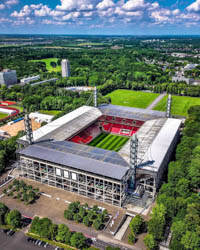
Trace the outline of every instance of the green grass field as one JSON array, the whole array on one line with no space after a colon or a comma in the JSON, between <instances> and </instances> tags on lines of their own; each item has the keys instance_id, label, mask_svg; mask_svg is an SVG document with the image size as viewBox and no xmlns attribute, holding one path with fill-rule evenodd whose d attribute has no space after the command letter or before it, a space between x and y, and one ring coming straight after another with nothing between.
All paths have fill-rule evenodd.
<instances>
[{"instance_id":1,"label":"green grass field","mask_svg":"<svg viewBox=\"0 0 200 250\"><path fill-rule=\"evenodd\" d=\"M10 115L3 113L0 112L0 119L4 118Z\"/></svg>"},{"instance_id":2,"label":"green grass field","mask_svg":"<svg viewBox=\"0 0 200 250\"><path fill-rule=\"evenodd\" d=\"M108 150L117 151L119 151L124 144L129 140L129 138L116 135L110 134L102 133L92 141L89 145L90 146L91 146Z\"/></svg>"},{"instance_id":3,"label":"green grass field","mask_svg":"<svg viewBox=\"0 0 200 250\"><path fill-rule=\"evenodd\" d=\"M34 62L38 62L40 61L45 62L46 66L46 69L50 72L60 72L61 70L61 66L58 66L58 64L55 68L50 65L50 62L56 62L56 64L59 59L57 58L46 58L48 59L34 60L30 60Z\"/></svg>"},{"instance_id":4,"label":"green grass field","mask_svg":"<svg viewBox=\"0 0 200 250\"><path fill-rule=\"evenodd\" d=\"M118 89L105 96L107 96L111 97L111 103L115 105L127 106L132 107L141 108L145 108L149 106L159 95L160 94L144 92L140 91L124 90Z\"/></svg>"},{"instance_id":5,"label":"green grass field","mask_svg":"<svg viewBox=\"0 0 200 250\"><path fill-rule=\"evenodd\" d=\"M171 111L172 115L174 115L187 116L187 112L190 107L194 105L200 105L200 98L196 97L192 97L178 96L172 96L172 106ZM167 97L169 96L165 96L156 106L154 109L154 110L165 111L166 109L167 101Z\"/></svg>"},{"instance_id":6,"label":"green grass field","mask_svg":"<svg viewBox=\"0 0 200 250\"><path fill-rule=\"evenodd\" d=\"M60 113L62 111L56 110L39 110L38 112L42 114L52 115L56 115Z\"/></svg>"}]
</instances>

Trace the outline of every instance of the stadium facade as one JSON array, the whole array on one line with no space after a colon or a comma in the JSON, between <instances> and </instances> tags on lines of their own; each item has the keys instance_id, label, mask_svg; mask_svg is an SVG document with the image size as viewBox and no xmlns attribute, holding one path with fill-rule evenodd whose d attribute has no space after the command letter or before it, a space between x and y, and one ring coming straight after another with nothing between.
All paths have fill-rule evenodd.
<instances>
[{"instance_id":1,"label":"stadium facade","mask_svg":"<svg viewBox=\"0 0 200 250\"><path fill-rule=\"evenodd\" d=\"M111 105L102 105L98 107L83 106L64 116L48 124L33 132L33 136L34 144L29 145L26 136L22 137L19 141L21 148L18 153L20 162L21 175L42 183L76 193L90 198L117 206L123 207L131 195L137 194L137 190L143 190L145 194L154 197L162 182L163 176L176 145L179 138L181 123L180 119L166 118L166 113L157 111ZM116 134L122 136L129 137L127 143L116 152L90 146L86 145L95 139L102 132L107 133ZM134 146L135 151L133 153L130 145ZM131 159L136 163L131 165Z\"/></svg>"}]
</instances>

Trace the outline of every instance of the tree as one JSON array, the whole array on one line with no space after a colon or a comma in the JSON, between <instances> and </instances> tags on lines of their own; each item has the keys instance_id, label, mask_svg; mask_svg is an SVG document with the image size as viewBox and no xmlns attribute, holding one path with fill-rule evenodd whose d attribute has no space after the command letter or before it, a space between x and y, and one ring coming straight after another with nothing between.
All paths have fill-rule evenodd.
<instances>
[{"instance_id":1,"label":"tree","mask_svg":"<svg viewBox=\"0 0 200 250\"><path fill-rule=\"evenodd\" d=\"M73 218L76 222L81 223L82 221L82 217L79 213L75 213L77 214L74 214Z\"/></svg>"},{"instance_id":2,"label":"tree","mask_svg":"<svg viewBox=\"0 0 200 250\"><path fill-rule=\"evenodd\" d=\"M71 210L65 210L64 213L64 217L69 220L73 220L74 214Z\"/></svg>"},{"instance_id":3,"label":"tree","mask_svg":"<svg viewBox=\"0 0 200 250\"><path fill-rule=\"evenodd\" d=\"M149 234L148 233L144 239L144 242L146 246L149 250L152 250L157 249L158 245L153 236L154 235Z\"/></svg>"},{"instance_id":4,"label":"tree","mask_svg":"<svg viewBox=\"0 0 200 250\"><path fill-rule=\"evenodd\" d=\"M50 227L51 240L55 240L58 232L58 228L57 224L52 224Z\"/></svg>"},{"instance_id":5,"label":"tree","mask_svg":"<svg viewBox=\"0 0 200 250\"><path fill-rule=\"evenodd\" d=\"M0 224L3 224L1 225L5 224L6 216L9 211L9 209L5 204L0 202Z\"/></svg>"},{"instance_id":6,"label":"tree","mask_svg":"<svg viewBox=\"0 0 200 250\"><path fill-rule=\"evenodd\" d=\"M64 224L59 224L58 227L58 232L56 236L56 240L59 242L69 244L71 236L71 232L70 232L68 227Z\"/></svg>"},{"instance_id":7,"label":"tree","mask_svg":"<svg viewBox=\"0 0 200 250\"><path fill-rule=\"evenodd\" d=\"M83 222L85 226L89 227L91 224L90 220L89 220L88 216L86 216L83 218Z\"/></svg>"},{"instance_id":8,"label":"tree","mask_svg":"<svg viewBox=\"0 0 200 250\"><path fill-rule=\"evenodd\" d=\"M120 250L120 248L116 247L108 246L107 245L106 250Z\"/></svg>"},{"instance_id":9,"label":"tree","mask_svg":"<svg viewBox=\"0 0 200 250\"><path fill-rule=\"evenodd\" d=\"M199 235L195 232L190 231L186 231L186 232L185 236L184 234L181 240L182 245L187 249L194 250L199 250L200 246L200 239Z\"/></svg>"},{"instance_id":10,"label":"tree","mask_svg":"<svg viewBox=\"0 0 200 250\"><path fill-rule=\"evenodd\" d=\"M85 236L81 233L79 232L75 232L72 236L70 242L72 244L70 245L79 249L83 249L85 248L87 244L86 245L86 240Z\"/></svg>"},{"instance_id":11,"label":"tree","mask_svg":"<svg viewBox=\"0 0 200 250\"><path fill-rule=\"evenodd\" d=\"M130 244L134 244L135 243L137 239L135 235L133 234L129 234L128 239L128 243Z\"/></svg>"},{"instance_id":12,"label":"tree","mask_svg":"<svg viewBox=\"0 0 200 250\"><path fill-rule=\"evenodd\" d=\"M99 230L102 226L101 220L100 222L97 218L95 221L94 219L93 226L95 229L95 230Z\"/></svg>"},{"instance_id":13,"label":"tree","mask_svg":"<svg viewBox=\"0 0 200 250\"><path fill-rule=\"evenodd\" d=\"M38 225L37 230L38 228L38 234L43 237L49 239L51 239L51 233L50 229L52 224L52 221L50 219L46 218L43 218L38 221Z\"/></svg>"},{"instance_id":14,"label":"tree","mask_svg":"<svg viewBox=\"0 0 200 250\"><path fill-rule=\"evenodd\" d=\"M131 221L129 225L132 235L136 235L143 232L144 226L144 222L143 218L139 215L136 215Z\"/></svg>"},{"instance_id":15,"label":"tree","mask_svg":"<svg viewBox=\"0 0 200 250\"><path fill-rule=\"evenodd\" d=\"M11 211L7 214L6 221L7 223L15 228L19 228L21 225L21 213L17 210L13 210Z\"/></svg>"}]
</instances>

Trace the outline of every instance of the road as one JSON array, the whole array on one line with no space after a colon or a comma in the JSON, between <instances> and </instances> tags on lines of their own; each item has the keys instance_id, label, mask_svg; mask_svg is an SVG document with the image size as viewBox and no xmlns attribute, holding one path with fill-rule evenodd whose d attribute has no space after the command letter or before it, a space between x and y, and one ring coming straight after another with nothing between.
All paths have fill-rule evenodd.
<instances>
[{"instance_id":1,"label":"road","mask_svg":"<svg viewBox=\"0 0 200 250\"><path fill-rule=\"evenodd\" d=\"M163 99L165 95L166 97L166 92L161 94L146 108L148 110L152 110L157 104L157 103L161 101L162 97Z\"/></svg>"}]
</instances>

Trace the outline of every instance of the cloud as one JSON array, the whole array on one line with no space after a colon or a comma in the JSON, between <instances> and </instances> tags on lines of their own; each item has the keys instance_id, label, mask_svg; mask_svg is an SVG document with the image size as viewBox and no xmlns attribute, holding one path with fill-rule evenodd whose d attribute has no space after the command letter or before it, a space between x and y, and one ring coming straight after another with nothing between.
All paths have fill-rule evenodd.
<instances>
[{"instance_id":1,"label":"cloud","mask_svg":"<svg viewBox=\"0 0 200 250\"><path fill-rule=\"evenodd\" d=\"M64 25L67 23L63 22L55 21L47 19L43 19L45 20L42 20L42 24L53 25L51 24L56 25Z\"/></svg>"},{"instance_id":2,"label":"cloud","mask_svg":"<svg viewBox=\"0 0 200 250\"><path fill-rule=\"evenodd\" d=\"M124 10L128 10L128 11L140 9L145 7L146 4L145 4L144 0L130 0L124 4L123 7Z\"/></svg>"},{"instance_id":3,"label":"cloud","mask_svg":"<svg viewBox=\"0 0 200 250\"><path fill-rule=\"evenodd\" d=\"M5 9L5 5L4 4L0 4L0 10Z\"/></svg>"},{"instance_id":4,"label":"cloud","mask_svg":"<svg viewBox=\"0 0 200 250\"><path fill-rule=\"evenodd\" d=\"M80 10L92 10L94 7L94 3L95 5L96 0L61 0L61 5L57 5L56 8L56 9L65 11Z\"/></svg>"},{"instance_id":5,"label":"cloud","mask_svg":"<svg viewBox=\"0 0 200 250\"><path fill-rule=\"evenodd\" d=\"M199 12L200 10L200 0L196 0L196 1L187 7L186 10L189 11Z\"/></svg>"},{"instance_id":6,"label":"cloud","mask_svg":"<svg viewBox=\"0 0 200 250\"><path fill-rule=\"evenodd\" d=\"M104 10L114 6L115 5L112 0L103 0L103 1L97 4L96 8L102 10Z\"/></svg>"},{"instance_id":7,"label":"cloud","mask_svg":"<svg viewBox=\"0 0 200 250\"><path fill-rule=\"evenodd\" d=\"M17 0L8 0L4 3L9 6L18 4L20 2Z\"/></svg>"},{"instance_id":8,"label":"cloud","mask_svg":"<svg viewBox=\"0 0 200 250\"><path fill-rule=\"evenodd\" d=\"M31 6L27 5L25 5L19 12L15 11L12 13L11 14L12 17L21 17L19 18L23 17L28 16L30 15L32 10Z\"/></svg>"},{"instance_id":9,"label":"cloud","mask_svg":"<svg viewBox=\"0 0 200 250\"><path fill-rule=\"evenodd\" d=\"M50 15L51 11L51 10L47 5L43 5L43 6L40 7L42 8L34 10L34 12L35 16L40 16L41 17L45 16Z\"/></svg>"}]
</instances>

